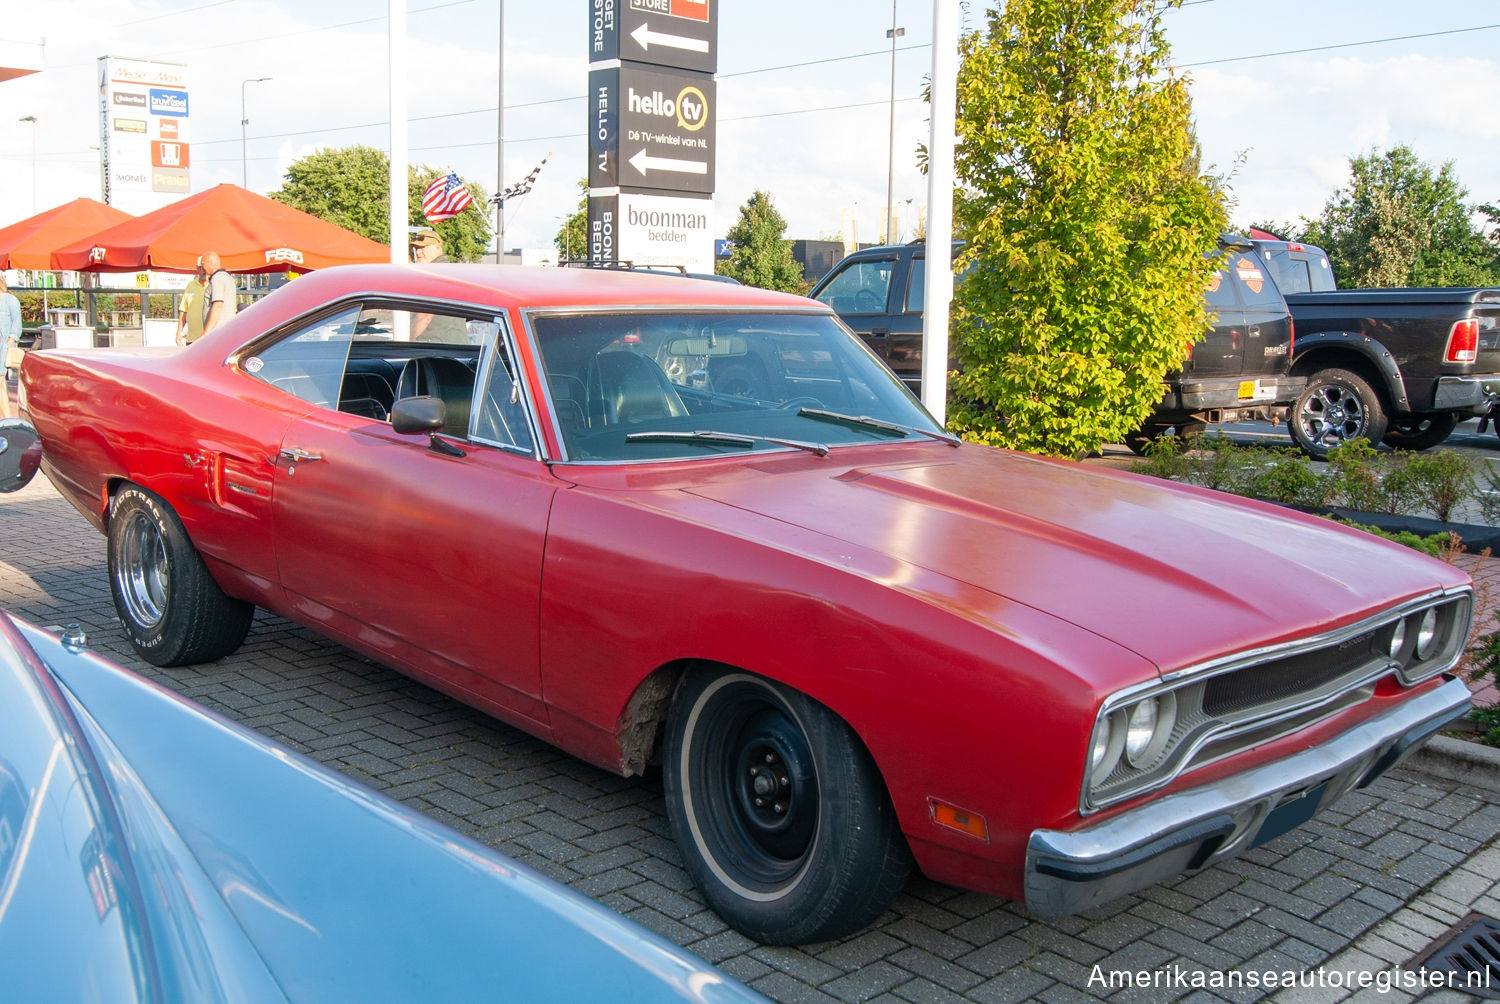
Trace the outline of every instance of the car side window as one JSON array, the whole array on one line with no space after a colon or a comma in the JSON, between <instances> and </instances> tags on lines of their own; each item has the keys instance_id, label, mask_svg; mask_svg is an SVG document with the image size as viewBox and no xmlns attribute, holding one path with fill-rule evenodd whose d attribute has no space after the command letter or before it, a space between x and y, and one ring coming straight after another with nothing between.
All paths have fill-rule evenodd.
<instances>
[{"instance_id":1,"label":"car side window","mask_svg":"<svg viewBox=\"0 0 1500 1004\"><path fill-rule=\"evenodd\" d=\"M478 416L473 432L476 440L529 453L533 450L534 443L523 400L517 371L498 325L492 325L495 350L491 357L477 405Z\"/></svg>"},{"instance_id":2,"label":"car side window","mask_svg":"<svg viewBox=\"0 0 1500 1004\"><path fill-rule=\"evenodd\" d=\"M1220 314L1226 311L1239 309L1234 283L1230 278L1228 268L1220 268L1211 276L1205 295L1206 304L1209 311Z\"/></svg>"},{"instance_id":3,"label":"car side window","mask_svg":"<svg viewBox=\"0 0 1500 1004\"><path fill-rule=\"evenodd\" d=\"M243 361L242 368L253 377L319 407L337 408L347 356L361 315L361 308L353 307L318 321L302 331L268 346Z\"/></svg>"},{"instance_id":4,"label":"car side window","mask_svg":"<svg viewBox=\"0 0 1500 1004\"><path fill-rule=\"evenodd\" d=\"M914 256L911 262L905 308L905 312L909 314L922 314L925 304L925 256L920 257Z\"/></svg>"},{"instance_id":5,"label":"car side window","mask_svg":"<svg viewBox=\"0 0 1500 1004\"><path fill-rule=\"evenodd\" d=\"M819 292L817 299L826 304L839 314L860 314L881 313L886 310L895 263L895 259L865 259L849 263Z\"/></svg>"}]
</instances>

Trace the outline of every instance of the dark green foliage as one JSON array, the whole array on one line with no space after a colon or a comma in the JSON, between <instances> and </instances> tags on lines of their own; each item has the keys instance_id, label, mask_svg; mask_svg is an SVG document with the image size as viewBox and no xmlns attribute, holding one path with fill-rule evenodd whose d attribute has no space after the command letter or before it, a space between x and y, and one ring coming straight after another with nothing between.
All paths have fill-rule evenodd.
<instances>
[{"instance_id":1,"label":"dark green foliage","mask_svg":"<svg viewBox=\"0 0 1500 1004\"><path fill-rule=\"evenodd\" d=\"M1290 238L1324 247L1343 287L1466 286L1492 285L1500 280L1496 248L1473 222L1465 188L1457 181L1451 160L1435 170L1403 144L1381 153L1373 151L1350 159L1350 186L1335 190L1318 218L1307 222L1303 232Z\"/></svg>"},{"instance_id":2,"label":"dark green foliage","mask_svg":"<svg viewBox=\"0 0 1500 1004\"><path fill-rule=\"evenodd\" d=\"M732 246L728 261L721 264L716 271L738 280L745 285L787 292L804 292L807 288L800 265L793 259L791 241L784 239L787 224L773 203L769 193L757 190L740 210L740 218L726 235Z\"/></svg>"},{"instance_id":3,"label":"dark green foliage","mask_svg":"<svg viewBox=\"0 0 1500 1004\"><path fill-rule=\"evenodd\" d=\"M269 197L383 244L390 244L389 157L384 152L363 145L318 151L290 165L283 185ZM428 184L446 170L425 166L408 166L408 226L434 228L444 240L444 253L451 261L477 261L487 252L490 239L488 192L476 182L466 184L475 201L455 218L432 225L421 214L422 193Z\"/></svg>"}]
</instances>

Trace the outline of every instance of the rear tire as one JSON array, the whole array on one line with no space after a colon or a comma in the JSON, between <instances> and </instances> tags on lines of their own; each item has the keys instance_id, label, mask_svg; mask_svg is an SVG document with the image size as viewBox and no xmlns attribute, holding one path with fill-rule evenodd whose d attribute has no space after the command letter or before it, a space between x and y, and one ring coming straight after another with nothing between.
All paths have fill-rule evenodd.
<instances>
[{"instance_id":1,"label":"rear tire","mask_svg":"<svg viewBox=\"0 0 1500 1004\"><path fill-rule=\"evenodd\" d=\"M829 940L859 931L878 918L900 892L912 862L882 780L871 757L850 727L825 707L800 693L749 673L706 669L689 673L680 684L668 719L664 771L667 806L673 834L696 885L723 919L746 936L767 944L799 944Z\"/></svg>"},{"instance_id":2,"label":"rear tire","mask_svg":"<svg viewBox=\"0 0 1500 1004\"><path fill-rule=\"evenodd\" d=\"M1348 370L1333 368L1313 373L1309 376L1307 385L1297 399L1289 423L1291 435L1301 449L1314 460L1326 460L1330 450L1353 440L1363 438L1374 444L1381 442L1386 433L1388 420L1379 395L1363 377Z\"/></svg>"},{"instance_id":3,"label":"rear tire","mask_svg":"<svg viewBox=\"0 0 1500 1004\"><path fill-rule=\"evenodd\" d=\"M125 485L113 496L108 528L108 564L111 589L118 616L135 651L148 663L163 667L213 661L236 650L247 636L255 606L226 595L212 578L174 511L160 497L136 485Z\"/></svg>"},{"instance_id":4,"label":"rear tire","mask_svg":"<svg viewBox=\"0 0 1500 1004\"><path fill-rule=\"evenodd\" d=\"M1440 444L1450 436L1458 423L1458 416L1451 412L1440 412L1407 415L1392 419L1383 440L1386 445L1394 449L1418 451L1425 450Z\"/></svg>"}]
</instances>

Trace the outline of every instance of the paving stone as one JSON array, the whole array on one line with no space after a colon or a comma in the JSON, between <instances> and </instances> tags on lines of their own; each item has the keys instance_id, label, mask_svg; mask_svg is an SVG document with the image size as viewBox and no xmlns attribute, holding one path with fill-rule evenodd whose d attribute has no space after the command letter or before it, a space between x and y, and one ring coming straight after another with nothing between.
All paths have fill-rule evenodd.
<instances>
[{"instance_id":1,"label":"paving stone","mask_svg":"<svg viewBox=\"0 0 1500 1004\"><path fill-rule=\"evenodd\" d=\"M834 943L781 949L762 947L730 929L692 886L666 821L659 773L630 779L603 772L278 617L258 612L245 647L211 666L171 669L146 666L136 658L111 610L102 539L48 487L32 486L20 495L0 498L0 603L44 624L72 619L89 629L95 648L167 686L393 795L676 941L779 1001L875 1000L911 1004L1019 1000L1063 1002L1104 997L1120 1004L1161 1000L1139 987L1100 993L1087 985L1095 970L1154 971L1176 964L1196 971L1285 967L1314 970L1336 956L1385 966L1393 955L1409 959L1469 908L1498 909L1500 809L1460 784L1436 784L1400 770L1365 791L1351 792L1328 814L1238 858L1061 920L1042 921L1015 905L917 877L872 929ZM1239 988L1175 993L1172 998L1200 1002L1245 1000ZM18 505L40 501L46 518L24 516Z\"/></svg>"}]
</instances>

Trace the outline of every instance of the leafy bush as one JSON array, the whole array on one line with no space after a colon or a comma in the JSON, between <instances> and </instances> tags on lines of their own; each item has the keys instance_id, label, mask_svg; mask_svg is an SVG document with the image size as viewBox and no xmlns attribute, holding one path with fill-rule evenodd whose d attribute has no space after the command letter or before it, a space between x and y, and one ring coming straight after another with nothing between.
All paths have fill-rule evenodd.
<instances>
[{"instance_id":1,"label":"leafy bush","mask_svg":"<svg viewBox=\"0 0 1500 1004\"><path fill-rule=\"evenodd\" d=\"M1476 463L1473 459L1448 450L1405 454L1402 461L1386 477L1386 482L1395 482L1400 491L1410 496L1421 507L1435 514L1438 520L1447 522L1455 508L1478 496L1476 484Z\"/></svg>"},{"instance_id":2,"label":"leafy bush","mask_svg":"<svg viewBox=\"0 0 1500 1004\"><path fill-rule=\"evenodd\" d=\"M1403 545L1436 558L1445 558L1454 551L1455 546L1461 549L1461 543L1457 544L1457 536L1451 533L1441 532L1424 537L1410 531L1390 532L1374 526L1362 524L1349 520L1335 520L1343 524Z\"/></svg>"},{"instance_id":3,"label":"leafy bush","mask_svg":"<svg viewBox=\"0 0 1500 1004\"><path fill-rule=\"evenodd\" d=\"M1285 504L1308 505L1321 505L1324 498L1324 486L1322 480L1311 468L1305 456L1294 448L1279 449L1257 449L1243 451L1248 462L1240 465L1233 489L1236 493Z\"/></svg>"}]
</instances>

